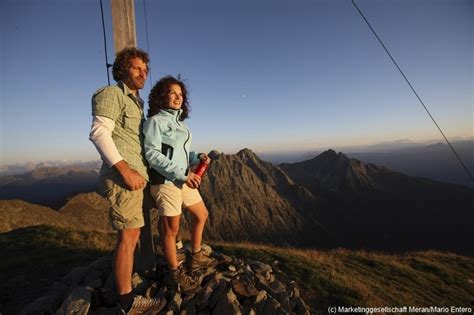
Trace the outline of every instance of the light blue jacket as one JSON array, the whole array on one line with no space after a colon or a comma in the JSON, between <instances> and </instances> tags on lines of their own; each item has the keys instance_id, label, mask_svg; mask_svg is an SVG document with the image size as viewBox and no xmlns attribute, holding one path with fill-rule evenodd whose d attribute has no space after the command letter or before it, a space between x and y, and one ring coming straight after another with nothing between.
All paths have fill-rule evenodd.
<instances>
[{"instance_id":1,"label":"light blue jacket","mask_svg":"<svg viewBox=\"0 0 474 315\"><path fill-rule=\"evenodd\" d=\"M150 183L153 185L166 183L167 184L174 183L181 186L186 180L189 172L189 166L199 163L198 152L190 151L191 139L191 134L189 130L183 122L178 120L183 110L165 109L146 120L143 126L144 140L144 155L150 166Z\"/></svg>"}]
</instances>

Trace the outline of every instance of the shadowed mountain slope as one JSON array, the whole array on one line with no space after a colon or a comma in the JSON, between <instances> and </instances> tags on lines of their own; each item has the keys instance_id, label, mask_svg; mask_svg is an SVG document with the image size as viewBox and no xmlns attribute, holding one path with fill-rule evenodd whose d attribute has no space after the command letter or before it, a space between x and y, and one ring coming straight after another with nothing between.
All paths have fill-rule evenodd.
<instances>
[{"instance_id":1,"label":"shadowed mountain slope","mask_svg":"<svg viewBox=\"0 0 474 315\"><path fill-rule=\"evenodd\" d=\"M289 244L317 242L321 241L321 236L324 232L317 222L308 217L309 206L315 206L316 198L305 188L295 183L279 168L262 161L251 150L245 149L234 155L227 155L221 154L218 159L213 162L200 188L201 193L210 212L209 221L206 227L207 235L211 235L211 239L232 240L248 240L260 242L283 242Z\"/></svg>"},{"instance_id":2,"label":"shadowed mountain slope","mask_svg":"<svg viewBox=\"0 0 474 315\"><path fill-rule=\"evenodd\" d=\"M342 245L352 247L363 247L387 250L426 249L445 249L472 252L470 242L474 239L471 232L474 227L474 190L464 186L449 184L426 179L408 176L371 164L365 164L355 159L350 159L343 154L329 150L308 161L292 164L279 165L295 182L305 186L314 194L326 199L330 206L320 216L320 220L329 230L338 234Z\"/></svg>"}]
</instances>

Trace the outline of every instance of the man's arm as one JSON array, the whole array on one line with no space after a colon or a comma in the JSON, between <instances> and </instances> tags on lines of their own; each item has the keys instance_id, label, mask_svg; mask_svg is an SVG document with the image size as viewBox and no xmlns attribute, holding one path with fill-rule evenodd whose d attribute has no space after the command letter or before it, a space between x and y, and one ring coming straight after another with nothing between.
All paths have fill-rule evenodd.
<instances>
[{"instance_id":1,"label":"man's arm","mask_svg":"<svg viewBox=\"0 0 474 315\"><path fill-rule=\"evenodd\" d=\"M115 168L119 173L130 190L136 190L144 188L146 184L145 180L137 171L130 168L118 151L112 139L112 132L116 126L112 119L102 116L93 116L93 120L89 138L93 143L104 160L109 166Z\"/></svg>"}]
</instances>

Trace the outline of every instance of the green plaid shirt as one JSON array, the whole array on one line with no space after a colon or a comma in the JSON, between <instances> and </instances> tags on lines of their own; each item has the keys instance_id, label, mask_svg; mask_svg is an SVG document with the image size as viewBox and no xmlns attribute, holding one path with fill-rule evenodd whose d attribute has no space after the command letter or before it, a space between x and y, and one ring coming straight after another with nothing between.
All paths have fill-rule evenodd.
<instances>
[{"instance_id":1,"label":"green plaid shirt","mask_svg":"<svg viewBox=\"0 0 474 315\"><path fill-rule=\"evenodd\" d=\"M135 97L127 86L121 82L114 86L107 86L96 91L92 98L92 115L106 117L112 119L115 123L115 127L112 133L112 138L119 152L123 158L129 165L133 169L139 172L148 181L147 164L143 156L143 138L142 127L144 120L143 105L143 101L139 96ZM104 161L101 171L102 174L113 171Z\"/></svg>"}]
</instances>

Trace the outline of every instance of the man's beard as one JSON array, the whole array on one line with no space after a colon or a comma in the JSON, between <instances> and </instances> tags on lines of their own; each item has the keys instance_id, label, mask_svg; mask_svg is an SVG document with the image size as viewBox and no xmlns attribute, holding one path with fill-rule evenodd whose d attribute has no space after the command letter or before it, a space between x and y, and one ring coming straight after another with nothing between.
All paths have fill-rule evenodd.
<instances>
[{"instance_id":1,"label":"man's beard","mask_svg":"<svg viewBox=\"0 0 474 315\"><path fill-rule=\"evenodd\" d=\"M137 89L141 89L143 88L145 83L145 79L137 77L136 77L132 79L132 81Z\"/></svg>"}]
</instances>

